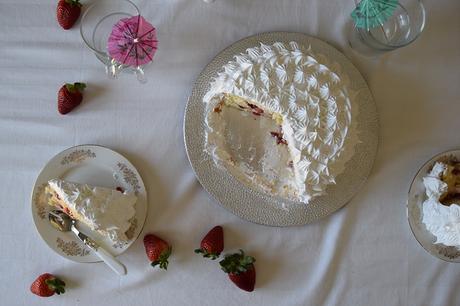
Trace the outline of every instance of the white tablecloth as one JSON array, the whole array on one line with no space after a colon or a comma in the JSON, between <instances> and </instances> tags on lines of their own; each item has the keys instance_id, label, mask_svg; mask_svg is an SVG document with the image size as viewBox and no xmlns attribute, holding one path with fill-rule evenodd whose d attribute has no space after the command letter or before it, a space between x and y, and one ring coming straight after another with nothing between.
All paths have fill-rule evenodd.
<instances>
[{"instance_id":1,"label":"white tablecloth","mask_svg":"<svg viewBox=\"0 0 460 306\"><path fill-rule=\"evenodd\" d=\"M353 6L353 0L219 0L212 4L197 0L136 1L144 16L157 26L160 44L156 59L147 74L149 83L140 85L131 74L114 81L106 79L100 63L83 44L77 26L69 31L62 30L55 21L55 1L21 0L0 0L0 243L0 305L6 305L383 305L460 305L460 264L447 263L433 257L423 250L411 234L406 218L405 202L410 182L417 169L434 154L460 146L460 18L460 2L456 0L430 0L425 3L428 12L427 25L424 34L412 45L376 58L366 58L354 54L346 46L344 24ZM375 97L380 117L380 146L374 169L365 187L344 209L314 224L291 228L267 227L246 222L223 209L199 186L189 165L184 150L182 128L184 107L195 79L202 69L219 51L237 40L256 33L275 30L305 32L332 43L348 55L364 75ZM106 145L126 155L140 171L149 193L149 212L143 233L154 232L166 238L173 244L174 252L167 272L152 269L148 266L141 239L119 258L128 266L128 276L118 277L103 264L78 264L57 256L41 239L32 221L30 195L35 178L51 156L68 147L87 143ZM224 226L227 252L242 248L257 258L257 287L253 293L242 292L231 284L216 262L208 262L193 253L204 233L216 223ZM68 116L58 115L56 107L56 93L63 82L85 81L88 85L83 104ZM66 295L41 300L29 292L30 283L42 272L51 272L63 277L68 283Z\"/></svg>"}]
</instances>

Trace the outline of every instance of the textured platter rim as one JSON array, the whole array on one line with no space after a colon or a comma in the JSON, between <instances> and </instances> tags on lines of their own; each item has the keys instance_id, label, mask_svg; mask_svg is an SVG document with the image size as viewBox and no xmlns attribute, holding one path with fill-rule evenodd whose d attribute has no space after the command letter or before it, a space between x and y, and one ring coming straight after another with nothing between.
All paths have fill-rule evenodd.
<instances>
[{"instance_id":1,"label":"textured platter rim","mask_svg":"<svg viewBox=\"0 0 460 306\"><path fill-rule=\"evenodd\" d=\"M421 217L420 209L421 203L413 199L420 195L415 191L415 184L426 174L429 167L437 161L445 157L451 156L455 156L460 159L460 148L446 151L437 154L421 165L421 166L417 171L411 183L408 192L407 207L407 217L410 230L418 244L428 253L434 257L450 263L460 263L460 256L453 258L446 256L451 248L441 244L436 245L434 242L435 236L428 231L421 219L416 218L417 213ZM421 197L425 197L424 192ZM460 250L456 251L460 254Z\"/></svg>"},{"instance_id":2,"label":"textured platter rim","mask_svg":"<svg viewBox=\"0 0 460 306\"><path fill-rule=\"evenodd\" d=\"M361 189L371 172L377 151L378 145L378 123L377 110L371 93L363 77L353 64L339 51L322 40L302 33L290 32L268 32L251 36L238 41L221 51L203 70L197 78L185 109L183 130L185 147L188 158L198 180L205 190L223 207L234 214L248 221L269 226L293 226L304 225L318 220L331 214L347 204L356 193ZM307 205L267 195L251 189L240 182L224 170L217 168L209 157L204 152L204 104L201 99L208 89L210 81L233 56L246 51L247 48L258 46L261 42L265 44L272 44L276 42L288 43L294 41L305 47L311 46L313 52L322 54L339 63L350 79L350 87L356 94L355 98L359 106L358 123L359 137L361 142L355 149L355 153L351 160L347 163L345 171L337 177L337 184L327 187L327 195L316 198ZM338 197L341 187L345 182L348 187L345 191L345 196ZM352 181L354 186L349 186Z\"/></svg>"},{"instance_id":3,"label":"textured platter rim","mask_svg":"<svg viewBox=\"0 0 460 306\"><path fill-rule=\"evenodd\" d=\"M35 201L38 190L40 187L40 183L43 179L43 175L45 175L47 170L52 162L61 157L68 155L73 152L86 149L98 151L98 150L102 150L116 157L126 165L130 167L128 170L132 171L139 180L137 181L140 194L142 194L143 200L143 212L136 213L137 220L142 219L140 223L136 225L134 232L135 234L125 246L121 247L120 252L113 255L116 257L126 252L139 237L143 230L147 218L148 210L148 195L142 178L139 172L133 164L122 154L112 149L102 145L92 144L80 144L65 149L52 156L40 170L35 180L30 197L32 215L35 227L40 237L50 249L51 249L57 254L69 260L80 263L93 263L102 262L93 251L91 251L84 246L77 238L72 236L72 239L66 239L68 243L75 241L81 250L86 250L86 255L73 255L65 254L64 250L58 250L58 247L55 242L49 241L48 237L43 237L47 233L42 233L45 229L40 229L42 225L37 224L39 218ZM62 235L66 235L68 233L62 233Z\"/></svg>"}]
</instances>

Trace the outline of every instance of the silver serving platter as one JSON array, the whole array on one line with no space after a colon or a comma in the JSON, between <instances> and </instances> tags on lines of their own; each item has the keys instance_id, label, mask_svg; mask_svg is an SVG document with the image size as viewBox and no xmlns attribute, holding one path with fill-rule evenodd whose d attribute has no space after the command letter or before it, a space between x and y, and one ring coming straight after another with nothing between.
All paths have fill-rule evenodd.
<instances>
[{"instance_id":1,"label":"silver serving platter","mask_svg":"<svg viewBox=\"0 0 460 306\"><path fill-rule=\"evenodd\" d=\"M269 32L248 37L233 44L217 55L204 69L198 77L188 101L185 112L184 125L184 138L186 151L191 165L199 181L206 191L212 195L220 205L241 218L256 223L273 226L291 226L308 224L329 215L347 204L365 182L372 169L378 146L378 119L376 107L369 89L361 74L347 58L335 48L325 42L313 37L301 33L285 32ZM355 155L346 163L344 172L336 178L336 185L329 185L325 195L315 198L307 205L277 197L271 196L248 187L236 179L224 169L216 166L210 156L204 151L205 137L205 105L202 100L205 93L209 90L210 82L222 68L225 64L232 60L235 55L245 52L249 48L258 46L262 43L269 44L280 42L287 44L292 41L307 47L311 46L313 52L325 55L331 60L341 65L342 69L348 76L350 80L350 89L358 94L354 97L359 110L357 118L358 123L357 128L360 142L355 148Z\"/></svg>"},{"instance_id":2,"label":"silver serving platter","mask_svg":"<svg viewBox=\"0 0 460 306\"><path fill-rule=\"evenodd\" d=\"M407 205L407 215L409 224L412 232L415 238L426 251L437 258L450 262L455 262L460 263L460 248L452 246L447 246L443 244L435 244L436 237L427 230L425 225L422 221L422 205L426 198L425 192L425 188L423 184L423 179L431 170L434 165L437 161L446 161L455 158L456 160L460 160L460 150L453 150L436 155L432 158L421 167L415 176L411 184L409 191Z\"/></svg>"}]
</instances>

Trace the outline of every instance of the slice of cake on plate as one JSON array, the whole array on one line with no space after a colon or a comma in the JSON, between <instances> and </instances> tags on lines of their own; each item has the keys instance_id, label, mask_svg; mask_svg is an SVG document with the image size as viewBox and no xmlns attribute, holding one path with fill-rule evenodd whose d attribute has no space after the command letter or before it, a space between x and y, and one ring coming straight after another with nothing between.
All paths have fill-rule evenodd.
<instances>
[{"instance_id":1,"label":"slice of cake on plate","mask_svg":"<svg viewBox=\"0 0 460 306\"><path fill-rule=\"evenodd\" d=\"M427 176L422 179L426 190L426 200L422 203L423 211L422 220L426 227L436 238L435 244L443 244L447 246L453 246L460 249L460 163L455 160L445 162L436 162Z\"/></svg>"},{"instance_id":2,"label":"slice of cake on plate","mask_svg":"<svg viewBox=\"0 0 460 306\"><path fill-rule=\"evenodd\" d=\"M137 198L134 194L102 187L91 186L86 184L75 183L57 179L54 179L49 181L45 191L48 195L48 204L58 209L63 211L71 217L87 225L92 229L109 238L115 243L128 241L128 239L125 233L131 226L130 220L135 216L135 205Z\"/></svg>"}]
</instances>

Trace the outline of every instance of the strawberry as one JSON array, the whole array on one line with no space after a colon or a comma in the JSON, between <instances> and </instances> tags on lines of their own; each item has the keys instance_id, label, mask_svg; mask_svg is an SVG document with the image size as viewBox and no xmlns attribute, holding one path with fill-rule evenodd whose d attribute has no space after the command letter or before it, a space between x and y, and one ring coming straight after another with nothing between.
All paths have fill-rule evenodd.
<instances>
[{"instance_id":1,"label":"strawberry","mask_svg":"<svg viewBox=\"0 0 460 306\"><path fill-rule=\"evenodd\" d=\"M57 5L56 13L57 15L57 20L61 27L66 30L71 28L75 23L79 17L81 12L81 3L77 0L60 0Z\"/></svg>"},{"instance_id":2,"label":"strawberry","mask_svg":"<svg viewBox=\"0 0 460 306\"><path fill-rule=\"evenodd\" d=\"M221 268L224 272L228 273L230 280L237 286L241 289L250 292L254 290L255 283L256 279L256 273L254 265L255 259L254 257L248 256L245 255L243 250L240 250L240 253L236 253L228 255L225 255L225 257L220 263Z\"/></svg>"},{"instance_id":3,"label":"strawberry","mask_svg":"<svg viewBox=\"0 0 460 306\"><path fill-rule=\"evenodd\" d=\"M46 273L39 276L32 284L30 288L31 292L41 297L49 297L55 294L60 294L65 292L65 282L56 277L49 273Z\"/></svg>"},{"instance_id":4,"label":"strawberry","mask_svg":"<svg viewBox=\"0 0 460 306\"><path fill-rule=\"evenodd\" d=\"M151 262L151 266L154 267L158 264L160 268L167 270L168 264L168 259L172 251L171 246L167 242L153 234L147 234L144 238L144 245L146 252L147 256Z\"/></svg>"},{"instance_id":5,"label":"strawberry","mask_svg":"<svg viewBox=\"0 0 460 306\"><path fill-rule=\"evenodd\" d=\"M208 258L214 260L219 257L220 253L224 250L224 241L223 230L221 226L216 226L210 230L201 241L200 248L195 250L195 253L199 254L203 254L203 257Z\"/></svg>"},{"instance_id":6,"label":"strawberry","mask_svg":"<svg viewBox=\"0 0 460 306\"><path fill-rule=\"evenodd\" d=\"M83 98L81 91L82 92L86 87L86 83L78 83L71 84L67 83L61 87L58 93L58 109L59 113L63 114L67 114L80 104Z\"/></svg>"}]
</instances>

